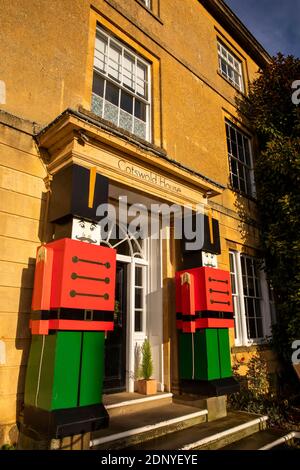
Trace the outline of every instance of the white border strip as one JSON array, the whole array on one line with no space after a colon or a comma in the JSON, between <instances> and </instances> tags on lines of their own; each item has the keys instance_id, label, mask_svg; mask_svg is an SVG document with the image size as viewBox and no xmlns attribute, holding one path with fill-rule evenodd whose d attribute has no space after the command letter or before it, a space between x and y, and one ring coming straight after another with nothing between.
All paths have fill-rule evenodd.
<instances>
[{"instance_id":1,"label":"white border strip","mask_svg":"<svg viewBox=\"0 0 300 470\"><path fill-rule=\"evenodd\" d=\"M90 441L90 447L91 447L109 442L112 442L124 438L147 432L152 430L157 429L178 423L179 423L188 419L191 419L206 415L209 413L206 409L204 410L200 410L196 412L181 416L168 420L137 428L127 430L123 432L110 435L95 439Z\"/></svg>"},{"instance_id":2,"label":"white border strip","mask_svg":"<svg viewBox=\"0 0 300 470\"><path fill-rule=\"evenodd\" d=\"M218 440L222 439L222 438L243 430L254 425L259 424L260 424L267 421L268 420L268 416L262 416L262 417L255 419L245 423L215 434L199 440L193 443L186 445L180 449L178 450L191 450Z\"/></svg>"},{"instance_id":3,"label":"white border strip","mask_svg":"<svg viewBox=\"0 0 300 470\"><path fill-rule=\"evenodd\" d=\"M273 448L279 445L284 444L295 438L298 439L300 439L300 433L298 432L293 432L293 431L289 433L262 447L257 450L268 450Z\"/></svg>"},{"instance_id":4,"label":"white border strip","mask_svg":"<svg viewBox=\"0 0 300 470\"><path fill-rule=\"evenodd\" d=\"M151 401L169 398L170 398L174 397L172 393L163 393L163 394L151 396L140 398L135 399L117 403L109 405L104 405L107 411L108 410L126 406L134 405Z\"/></svg>"}]
</instances>

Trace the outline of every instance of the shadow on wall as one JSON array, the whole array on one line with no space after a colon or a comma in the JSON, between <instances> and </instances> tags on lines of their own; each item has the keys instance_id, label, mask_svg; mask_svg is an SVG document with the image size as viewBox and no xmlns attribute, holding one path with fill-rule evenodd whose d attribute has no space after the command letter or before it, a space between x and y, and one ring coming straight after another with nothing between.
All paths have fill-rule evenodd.
<instances>
[{"instance_id":1,"label":"shadow on wall","mask_svg":"<svg viewBox=\"0 0 300 470\"><path fill-rule=\"evenodd\" d=\"M31 335L29 325L33 287L35 263L37 259L29 257L27 266L22 271L20 294L18 310L18 315L17 326L15 336L15 348L18 350L22 350L20 361L20 367L17 385L16 396L16 415L17 427L13 426L9 432L9 437L11 442L17 442L18 425L22 419L22 413L24 405L24 395L26 371L31 340ZM42 192L42 200L39 218L39 222L38 237L41 243L46 240L50 233L50 224L44 224L47 199L47 192Z\"/></svg>"}]
</instances>

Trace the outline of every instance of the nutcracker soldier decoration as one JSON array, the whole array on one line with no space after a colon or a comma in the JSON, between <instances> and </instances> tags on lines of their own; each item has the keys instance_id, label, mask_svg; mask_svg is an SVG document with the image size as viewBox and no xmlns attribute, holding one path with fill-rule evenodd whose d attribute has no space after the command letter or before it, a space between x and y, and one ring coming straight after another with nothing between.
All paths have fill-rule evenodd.
<instances>
[{"instance_id":1,"label":"nutcracker soldier decoration","mask_svg":"<svg viewBox=\"0 0 300 470\"><path fill-rule=\"evenodd\" d=\"M217 254L221 253L218 221L210 213L203 218L204 224L204 237L202 251L189 251L185 240L183 240L182 247L181 269L176 274L176 324L179 331L179 362L181 387L183 391L212 396L216 396L231 393L238 391L239 387L232 375L230 356L229 328L234 328L232 296L229 272L217 269ZM192 218L203 216L194 214Z\"/></svg>"},{"instance_id":2,"label":"nutcracker soldier decoration","mask_svg":"<svg viewBox=\"0 0 300 470\"><path fill-rule=\"evenodd\" d=\"M108 415L102 403L102 389L104 370L104 348L105 332L113 329L116 263L116 251L110 248L100 246L100 228L97 224L96 210L100 203L107 203L108 195L108 179L96 173L95 168L87 169L74 164L56 173L53 178L51 200L49 210L49 221L55 224L54 240L38 248L37 255L30 325L32 336L32 340L27 370L25 389L24 426L25 431L52 439L84 433L98 429L108 424Z\"/></svg>"}]
</instances>

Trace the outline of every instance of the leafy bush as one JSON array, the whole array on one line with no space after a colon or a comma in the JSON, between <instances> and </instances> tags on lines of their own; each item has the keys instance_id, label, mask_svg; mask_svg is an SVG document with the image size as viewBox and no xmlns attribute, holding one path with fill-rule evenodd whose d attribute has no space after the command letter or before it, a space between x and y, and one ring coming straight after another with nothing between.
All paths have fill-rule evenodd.
<instances>
[{"instance_id":1,"label":"leafy bush","mask_svg":"<svg viewBox=\"0 0 300 470\"><path fill-rule=\"evenodd\" d=\"M299 339L300 325L300 214L300 105L296 106L292 101L292 83L300 78L300 59L292 56L285 57L279 53L264 69L260 71L257 78L250 86L249 96L239 101L239 107L242 115L247 117L250 124L257 137L258 149L254 165L257 194L257 201L261 222L263 256L266 261L266 271L274 291L277 315L277 323L274 327L273 334L274 346L281 359L290 364L292 351L291 346L294 340Z\"/></svg>"},{"instance_id":2,"label":"leafy bush","mask_svg":"<svg viewBox=\"0 0 300 470\"><path fill-rule=\"evenodd\" d=\"M293 416L289 400L279 397L270 391L267 363L261 356L255 354L251 359L247 365L248 369L246 377L241 376L239 372L241 365L245 366L244 362L236 362L233 368L234 374L236 378L240 383L241 387L241 391L228 397L228 403L231 408L237 410L266 415L269 417L268 425L273 426L285 427L285 423L293 423Z\"/></svg>"},{"instance_id":3,"label":"leafy bush","mask_svg":"<svg viewBox=\"0 0 300 470\"><path fill-rule=\"evenodd\" d=\"M16 446L15 445L5 444L3 446L2 444L1 450L16 450Z\"/></svg>"}]
</instances>

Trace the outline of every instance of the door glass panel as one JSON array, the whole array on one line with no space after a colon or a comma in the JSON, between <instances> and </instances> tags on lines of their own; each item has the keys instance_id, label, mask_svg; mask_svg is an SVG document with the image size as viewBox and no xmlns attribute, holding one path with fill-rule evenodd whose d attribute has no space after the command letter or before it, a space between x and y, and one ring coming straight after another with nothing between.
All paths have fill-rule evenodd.
<instances>
[{"instance_id":1,"label":"door glass panel","mask_svg":"<svg viewBox=\"0 0 300 470\"><path fill-rule=\"evenodd\" d=\"M138 310L135 310L135 326L134 328L135 332L141 332L143 331L142 318L142 311Z\"/></svg>"},{"instance_id":2,"label":"door glass panel","mask_svg":"<svg viewBox=\"0 0 300 470\"><path fill-rule=\"evenodd\" d=\"M135 285L138 286L142 286L142 269L144 269L140 266L136 266L135 269Z\"/></svg>"},{"instance_id":3,"label":"door glass panel","mask_svg":"<svg viewBox=\"0 0 300 470\"><path fill-rule=\"evenodd\" d=\"M136 287L135 290L135 308L140 309L142 308L142 295L143 289L141 288Z\"/></svg>"}]
</instances>

